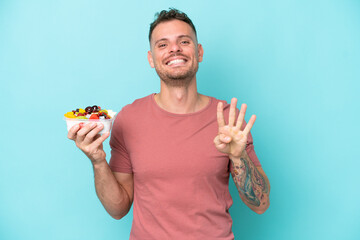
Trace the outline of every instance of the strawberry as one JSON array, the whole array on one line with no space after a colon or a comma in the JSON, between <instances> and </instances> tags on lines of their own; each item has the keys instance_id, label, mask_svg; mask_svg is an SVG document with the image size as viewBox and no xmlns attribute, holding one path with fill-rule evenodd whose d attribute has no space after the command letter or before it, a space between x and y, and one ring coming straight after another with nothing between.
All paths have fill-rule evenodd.
<instances>
[{"instance_id":1,"label":"strawberry","mask_svg":"<svg viewBox=\"0 0 360 240\"><path fill-rule=\"evenodd\" d=\"M89 119L99 119L99 116L96 114L92 114Z\"/></svg>"}]
</instances>

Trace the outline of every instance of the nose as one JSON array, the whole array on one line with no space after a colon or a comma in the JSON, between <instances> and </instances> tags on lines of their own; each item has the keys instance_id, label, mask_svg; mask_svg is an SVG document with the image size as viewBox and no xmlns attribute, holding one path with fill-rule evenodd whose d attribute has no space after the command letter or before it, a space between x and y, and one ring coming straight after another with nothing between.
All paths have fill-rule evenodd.
<instances>
[{"instance_id":1,"label":"nose","mask_svg":"<svg viewBox=\"0 0 360 240\"><path fill-rule=\"evenodd\" d=\"M169 52L172 53L181 52L182 50L181 46L177 43L173 43L173 45L172 43L169 49Z\"/></svg>"}]
</instances>

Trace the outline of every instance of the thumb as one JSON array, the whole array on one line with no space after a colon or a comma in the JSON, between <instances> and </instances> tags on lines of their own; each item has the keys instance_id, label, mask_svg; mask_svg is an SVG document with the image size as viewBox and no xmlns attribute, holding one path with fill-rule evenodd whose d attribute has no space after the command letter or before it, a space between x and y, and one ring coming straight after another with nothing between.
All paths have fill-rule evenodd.
<instances>
[{"instance_id":1,"label":"thumb","mask_svg":"<svg viewBox=\"0 0 360 240\"><path fill-rule=\"evenodd\" d=\"M221 142L220 135L217 135L214 139L214 143L216 147L216 148L220 149L224 149L226 146L226 142L225 144L222 140Z\"/></svg>"},{"instance_id":2,"label":"thumb","mask_svg":"<svg viewBox=\"0 0 360 240\"><path fill-rule=\"evenodd\" d=\"M224 143L226 143L224 144L228 143L232 141L232 138L229 136L225 134L219 134L218 137L219 135L219 140Z\"/></svg>"}]
</instances>

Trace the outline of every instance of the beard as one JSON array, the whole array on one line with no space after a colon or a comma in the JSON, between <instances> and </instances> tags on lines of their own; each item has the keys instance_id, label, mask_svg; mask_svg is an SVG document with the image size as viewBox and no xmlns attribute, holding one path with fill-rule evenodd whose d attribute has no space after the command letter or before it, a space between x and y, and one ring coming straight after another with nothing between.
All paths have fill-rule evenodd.
<instances>
[{"instance_id":1,"label":"beard","mask_svg":"<svg viewBox=\"0 0 360 240\"><path fill-rule=\"evenodd\" d=\"M175 69L174 71L170 72L156 66L155 65L155 69L157 73L160 78L167 86L172 87L187 87L191 82L194 78L198 70L198 66L197 61L194 65L190 66L190 69Z\"/></svg>"}]
</instances>

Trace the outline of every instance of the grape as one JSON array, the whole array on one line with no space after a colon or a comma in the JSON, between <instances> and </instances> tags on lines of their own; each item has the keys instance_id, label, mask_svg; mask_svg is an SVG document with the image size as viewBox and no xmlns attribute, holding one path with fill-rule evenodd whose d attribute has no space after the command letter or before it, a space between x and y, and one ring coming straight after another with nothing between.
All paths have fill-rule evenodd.
<instances>
[{"instance_id":1,"label":"grape","mask_svg":"<svg viewBox=\"0 0 360 240\"><path fill-rule=\"evenodd\" d=\"M98 112L98 107L95 105L93 106L92 107L93 112Z\"/></svg>"},{"instance_id":2,"label":"grape","mask_svg":"<svg viewBox=\"0 0 360 240\"><path fill-rule=\"evenodd\" d=\"M93 112L93 108L90 106L89 106L85 108L86 113L91 114Z\"/></svg>"}]
</instances>

